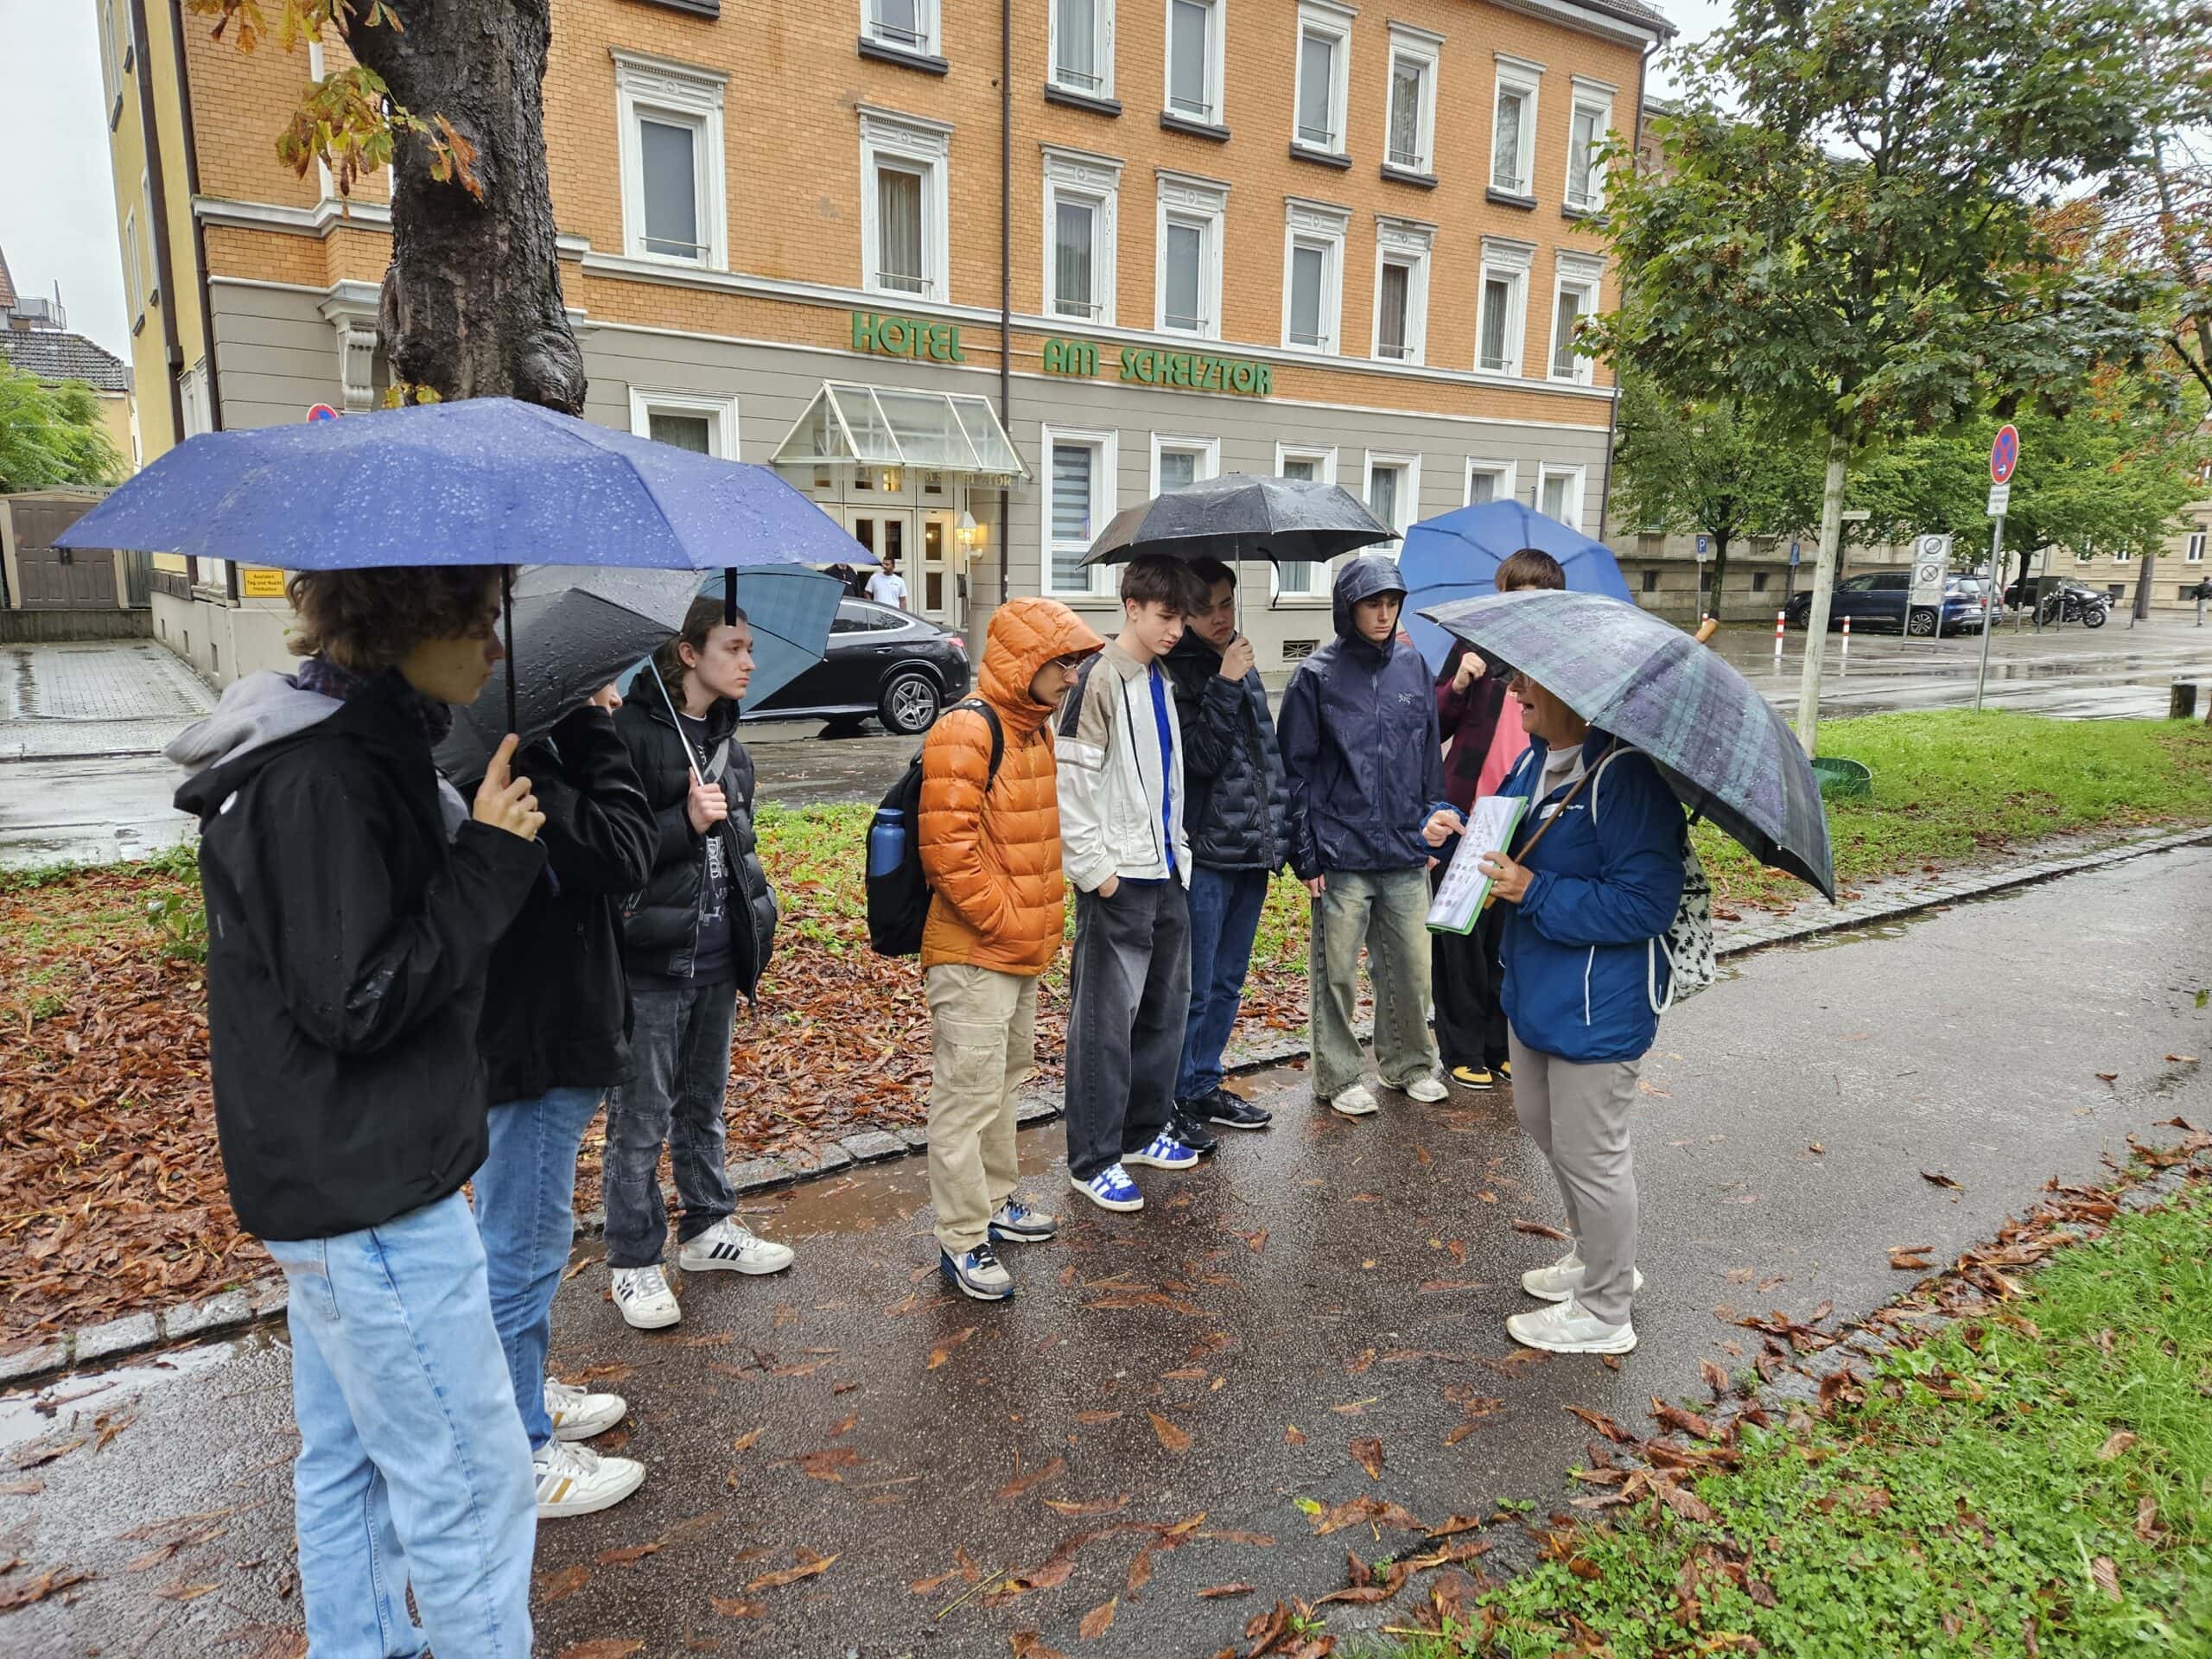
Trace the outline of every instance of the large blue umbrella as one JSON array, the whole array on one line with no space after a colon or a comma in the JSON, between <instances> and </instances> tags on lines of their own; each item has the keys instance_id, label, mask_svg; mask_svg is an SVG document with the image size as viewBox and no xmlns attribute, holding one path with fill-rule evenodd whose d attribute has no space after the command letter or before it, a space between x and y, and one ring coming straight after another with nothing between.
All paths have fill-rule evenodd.
<instances>
[{"instance_id":1,"label":"large blue umbrella","mask_svg":"<svg viewBox=\"0 0 2212 1659\"><path fill-rule=\"evenodd\" d=\"M844 589L838 579L823 573L789 567L741 569L736 581L736 602L747 613L753 641L754 668L745 701L749 708L760 706L802 673L822 660ZM632 664L620 682L624 696L661 696L640 662ZM720 578L715 578L697 589L702 594L721 594Z\"/></svg>"},{"instance_id":2,"label":"large blue umbrella","mask_svg":"<svg viewBox=\"0 0 2212 1659\"><path fill-rule=\"evenodd\" d=\"M1562 566L1569 590L1605 594L1627 601L1632 596L1611 553L1603 543L1516 500L1502 500L1467 506L1414 524L1408 531L1398 563L1409 590L1406 604L1408 613L1495 592L1496 568L1515 552L1531 547L1552 555ZM1440 671L1453 640L1446 631L1416 615L1408 627L1433 673Z\"/></svg>"},{"instance_id":3,"label":"large blue umbrella","mask_svg":"<svg viewBox=\"0 0 2212 1659\"><path fill-rule=\"evenodd\" d=\"M1650 755L1683 804L1716 823L1764 863L1796 874L1833 899L1834 889L1828 834L1816 779L1796 740L1778 713L1718 653L1631 603L1599 594L1537 590L1460 601L1429 609L1427 620L1506 663L1561 699L1589 724Z\"/></svg>"}]
</instances>

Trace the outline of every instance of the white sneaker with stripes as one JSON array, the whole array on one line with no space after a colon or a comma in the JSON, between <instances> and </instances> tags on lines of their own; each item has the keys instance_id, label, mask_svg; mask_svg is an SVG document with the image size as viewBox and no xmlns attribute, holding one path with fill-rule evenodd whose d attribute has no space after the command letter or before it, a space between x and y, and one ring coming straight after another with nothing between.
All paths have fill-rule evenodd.
<instances>
[{"instance_id":1,"label":"white sneaker with stripes","mask_svg":"<svg viewBox=\"0 0 2212 1659\"><path fill-rule=\"evenodd\" d=\"M586 1441L613 1428L626 1413L626 1402L620 1395L607 1393L594 1393L548 1376L544 1384L544 1406L556 1441Z\"/></svg>"},{"instance_id":2,"label":"white sneaker with stripes","mask_svg":"<svg viewBox=\"0 0 2212 1659\"><path fill-rule=\"evenodd\" d=\"M643 1482L645 1471L641 1462L624 1458L599 1456L588 1448L556 1440L533 1456L537 1518L543 1520L591 1514L611 1507L632 1494Z\"/></svg>"},{"instance_id":3,"label":"white sneaker with stripes","mask_svg":"<svg viewBox=\"0 0 2212 1659\"><path fill-rule=\"evenodd\" d=\"M639 1268L611 1269L612 1298L626 1322L635 1329L650 1330L671 1327L681 1320L681 1310L659 1263Z\"/></svg>"},{"instance_id":4,"label":"white sneaker with stripes","mask_svg":"<svg viewBox=\"0 0 2212 1659\"><path fill-rule=\"evenodd\" d=\"M795 1257L790 1247L759 1238L733 1217L725 1217L716 1221L709 1230L683 1243L678 1252L678 1267L685 1272L729 1270L754 1275L774 1274L790 1267Z\"/></svg>"}]
</instances>

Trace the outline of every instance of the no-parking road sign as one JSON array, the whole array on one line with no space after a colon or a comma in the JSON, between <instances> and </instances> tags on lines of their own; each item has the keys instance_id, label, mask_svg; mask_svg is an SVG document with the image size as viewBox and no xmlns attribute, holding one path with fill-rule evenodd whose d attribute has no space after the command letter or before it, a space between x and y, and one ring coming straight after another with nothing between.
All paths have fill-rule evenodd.
<instances>
[{"instance_id":1,"label":"no-parking road sign","mask_svg":"<svg viewBox=\"0 0 2212 1659\"><path fill-rule=\"evenodd\" d=\"M2010 482L2018 463L2019 446L2018 431L2011 423L2001 426L1993 441L1990 455L1989 470L1993 483L2002 485Z\"/></svg>"}]
</instances>

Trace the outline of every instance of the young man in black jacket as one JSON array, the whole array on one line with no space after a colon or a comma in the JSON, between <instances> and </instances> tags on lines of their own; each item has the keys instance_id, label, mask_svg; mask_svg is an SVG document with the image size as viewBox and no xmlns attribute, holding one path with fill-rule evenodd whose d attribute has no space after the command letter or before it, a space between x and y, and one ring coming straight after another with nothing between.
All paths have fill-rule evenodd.
<instances>
[{"instance_id":1,"label":"young man in black jacket","mask_svg":"<svg viewBox=\"0 0 2212 1659\"><path fill-rule=\"evenodd\" d=\"M664 1146L670 1151L680 1204L678 1266L686 1273L725 1270L760 1275L785 1269L794 1258L788 1247L757 1237L735 1218L735 1197L725 1171L725 1109L736 1000L753 995L771 950L777 918L775 899L759 860L752 820L754 769L735 734L738 705L753 671L750 626L742 610L727 622L721 598L695 600L682 630L639 677L615 721L641 781L656 826L652 874L626 913L623 950L635 1012L632 1075L611 1096L603 1178L612 1297L627 1324L648 1331L677 1324L682 1313L663 1270L668 1222L657 1170Z\"/></svg>"},{"instance_id":2,"label":"young man in black jacket","mask_svg":"<svg viewBox=\"0 0 2212 1659\"><path fill-rule=\"evenodd\" d=\"M435 1651L474 1659L529 1659L534 1516L529 1452L488 1300L484 1250L461 1190L486 1151L486 1076L476 1043L491 953L545 867L530 779L509 774L515 739L503 743L470 807L437 776L431 753L457 702L474 702L496 662L497 580L485 569L414 569L295 575L289 584L305 659L295 675L253 674L229 687L215 715L181 737L170 753L194 768L176 804L200 818L213 1090L230 1197L242 1226L261 1238L288 1278L295 1408L301 1440L295 1474L299 1573L310 1651L340 1659Z\"/></svg>"},{"instance_id":3,"label":"young man in black jacket","mask_svg":"<svg viewBox=\"0 0 2212 1659\"><path fill-rule=\"evenodd\" d=\"M490 1153L474 1179L476 1218L485 1242L493 1308L533 1459L539 1520L592 1513L626 1498L644 1480L644 1465L620 1457L600 1458L579 1443L612 1428L627 1411L623 1398L561 1383L545 1375L552 1304L572 1247L575 1171L582 1135L609 1090L630 1073L630 997L621 959L621 902L645 886L652 872L655 827L639 779L612 716L623 700L610 684L520 753L545 820L539 835L549 868L494 953L480 1040L490 1072Z\"/></svg>"},{"instance_id":4,"label":"young man in black jacket","mask_svg":"<svg viewBox=\"0 0 2212 1659\"><path fill-rule=\"evenodd\" d=\"M1276 734L1250 642L1236 627L1236 574L1219 561L1205 560L1191 568L1208 588L1207 608L1193 617L1164 664L1176 690L1189 781L1185 819L1193 865L1190 891L1192 969L1190 1001L1175 1094L1179 1140L1206 1151L1215 1143L1206 1123L1239 1129L1265 1129L1272 1114L1223 1088L1222 1054L1235 1024L1270 876L1287 858L1286 782Z\"/></svg>"}]
</instances>

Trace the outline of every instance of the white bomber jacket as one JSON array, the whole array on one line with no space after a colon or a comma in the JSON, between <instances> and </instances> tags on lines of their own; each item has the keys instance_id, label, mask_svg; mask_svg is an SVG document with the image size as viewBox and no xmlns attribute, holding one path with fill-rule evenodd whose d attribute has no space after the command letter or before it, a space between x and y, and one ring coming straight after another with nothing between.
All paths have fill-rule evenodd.
<instances>
[{"instance_id":1,"label":"white bomber jacket","mask_svg":"<svg viewBox=\"0 0 2212 1659\"><path fill-rule=\"evenodd\" d=\"M1162 787L1147 671L1110 639L1103 651L1087 658L1054 723L1063 866L1071 884L1091 893L1110 878L1161 880L1170 874L1160 806ZM1175 875L1187 888L1192 865L1184 817L1185 797L1182 741L1172 683L1166 688L1172 755L1167 831L1173 837Z\"/></svg>"}]
</instances>

